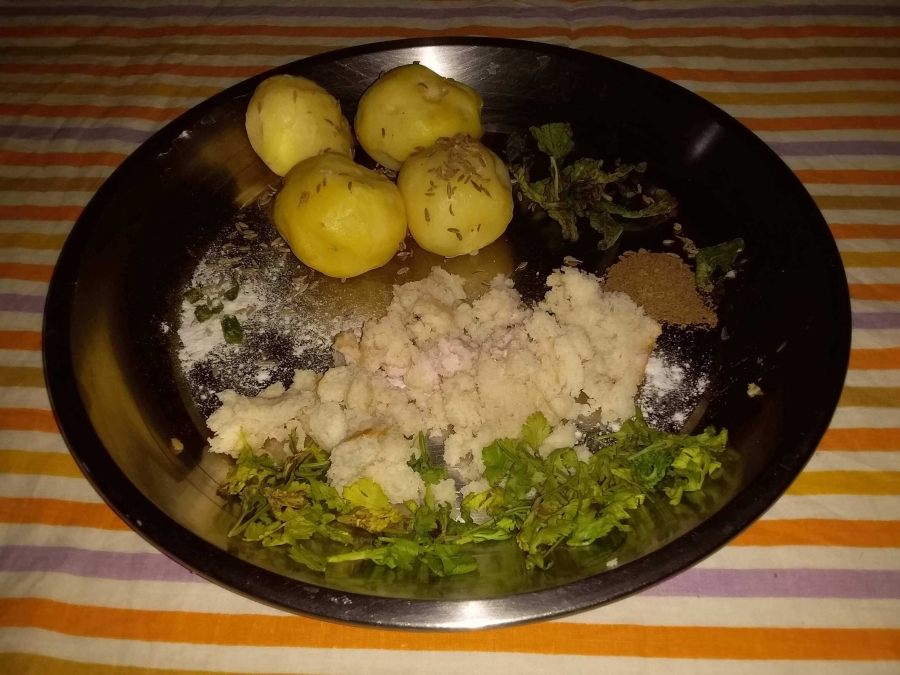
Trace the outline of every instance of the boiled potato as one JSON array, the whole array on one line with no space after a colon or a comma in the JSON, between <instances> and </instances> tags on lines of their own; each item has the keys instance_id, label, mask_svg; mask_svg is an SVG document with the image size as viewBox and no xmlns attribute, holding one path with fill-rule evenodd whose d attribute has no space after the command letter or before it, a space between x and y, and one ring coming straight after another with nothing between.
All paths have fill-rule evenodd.
<instances>
[{"instance_id":1,"label":"boiled potato","mask_svg":"<svg viewBox=\"0 0 900 675\"><path fill-rule=\"evenodd\" d=\"M329 150L352 157L352 135L347 121L343 116L337 100L323 88L308 79L286 75L279 75L267 79L256 89L249 103L246 118L246 129L252 148L272 171L283 176L299 162Z\"/></svg>"},{"instance_id":2,"label":"boiled potato","mask_svg":"<svg viewBox=\"0 0 900 675\"><path fill-rule=\"evenodd\" d=\"M504 232L512 217L513 203L509 175L501 159L487 148L465 134L448 139L440 139L436 144L409 157L398 175L398 186L406 204L410 232L422 248L447 258L474 252L493 242Z\"/></svg>"},{"instance_id":3,"label":"boiled potato","mask_svg":"<svg viewBox=\"0 0 900 675\"><path fill-rule=\"evenodd\" d=\"M431 146L438 138L464 133L478 140L483 134L480 113L483 102L479 94L469 86L441 76L419 63L396 68L383 75L365 92L360 101L355 119L355 131L360 144L373 159L389 169L397 170L416 148Z\"/></svg>"},{"instance_id":4,"label":"boiled potato","mask_svg":"<svg viewBox=\"0 0 900 675\"><path fill-rule=\"evenodd\" d=\"M385 264L395 255L407 232L406 209L398 188L384 176L356 164L347 156L332 151L300 162L285 176L283 188L276 198L274 218L277 229L299 259L308 266L328 276L344 278L356 276Z\"/></svg>"}]
</instances>

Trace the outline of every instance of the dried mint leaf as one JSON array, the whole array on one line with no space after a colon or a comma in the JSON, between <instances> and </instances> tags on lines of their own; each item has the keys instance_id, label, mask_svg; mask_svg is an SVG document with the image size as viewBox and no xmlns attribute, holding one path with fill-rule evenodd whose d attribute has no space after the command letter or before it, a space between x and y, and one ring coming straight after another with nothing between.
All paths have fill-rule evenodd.
<instances>
[{"instance_id":1,"label":"dried mint leaf","mask_svg":"<svg viewBox=\"0 0 900 675\"><path fill-rule=\"evenodd\" d=\"M194 314L197 321L202 323L210 319L213 315L213 310L206 304L195 307Z\"/></svg>"},{"instance_id":2,"label":"dried mint leaf","mask_svg":"<svg viewBox=\"0 0 900 675\"><path fill-rule=\"evenodd\" d=\"M657 190L656 196L657 200L641 209L630 209L626 207L620 206L606 200L596 200L592 205L595 209L609 213L619 215L625 218L631 219L635 219L667 214L671 213L677 206L677 201L673 195L663 190Z\"/></svg>"},{"instance_id":3,"label":"dried mint leaf","mask_svg":"<svg viewBox=\"0 0 900 675\"><path fill-rule=\"evenodd\" d=\"M537 142L539 150L559 162L574 149L572 129L570 123L552 123L537 127L531 127L530 132Z\"/></svg>"},{"instance_id":4,"label":"dried mint leaf","mask_svg":"<svg viewBox=\"0 0 900 675\"><path fill-rule=\"evenodd\" d=\"M570 241L577 241L579 237L579 232L577 226L577 219L576 215L572 210L552 208L548 210L548 215L560 224L563 238Z\"/></svg>"},{"instance_id":5,"label":"dried mint leaf","mask_svg":"<svg viewBox=\"0 0 900 675\"><path fill-rule=\"evenodd\" d=\"M237 297L241 288L237 279L233 279L231 285L223 294L223 298L228 301L234 301Z\"/></svg>"},{"instance_id":6,"label":"dried mint leaf","mask_svg":"<svg viewBox=\"0 0 900 675\"><path fill-rule=\"evenodd\" d=\"M507 161L511 163L530 155L527 137L520 133L513 133L507 138L506 151Z\"/></svg>"},{"instance_id":7,"label":"dried mint leaf","mask_svg":"<svg viewBox=\"0 0 900 675\"><path fill-rule=\"evenodd\" d=\"M589 214L589 221L592 228L602 235L602 239L598 243L599 250L607 250L613 246L622 234L623 230L623 226L613 219L608 213L594 211Z\"/></svg>"},{"instance_id":8,"label":"dried mint leaf","mask_svg":"<svg viewBox=\"0 0 900 675\"><path fill-rule=\"evenodd\" d=\"M203 292L198 288L191 288L183 296L186 301L193 305L200 301L203 297Z\"/></svg>"},{"instance_id":9,"label":"dried mint leaf","mask_svg":"<svg viewBox=\"0 0 900 675\"><path fill-rule=\"evenodd\" d=\"M713 286L711 279L714 272L718 269L724 274L728 273L732 268L737 257L744 249L744 241L740 237L733 240L699 250L696 257L696 270L695 274L696 284L699 289L708 292L712 290Z\"/></svg>"},{"instance_id":10,"label":"dried mint leaf","mask_svg":"<svg viewBox=\"0 0 900 675\"><path fill-rule=\"evenodd\" d=\"M634 165L621 165L615 168L613 172L606 172L602 170L603 161L585 158L576 161L563 169L563 175L572 183L581 182L596 186L600 186L617 181L625 177L634 170Z\"/></svg>"},{"instance_id":11,"label":"dried mint leaf","mask_svg":"<svg viewBox=\"0 0 900 675\"><path fill-rule=\"evenodd\" d=\"M517 165L512 167L514 181L518 186L522 195L527 198L543 207L551 201L550 188L550 179L544 179L540 181L530 182L528 169L525 166Z\"/></svg>"},{"instance_id":12,"label":"dried mint leaf","mask_svg":"<svg viewBox=\"0 0 900 675\"><path fill-rule=\"evenodd\" d=\"M244 337L242 326L236 317L232 315L226 315L221 320L221 326L226 343L231 344L242 344Z\"/></svg>"}]
</instances>

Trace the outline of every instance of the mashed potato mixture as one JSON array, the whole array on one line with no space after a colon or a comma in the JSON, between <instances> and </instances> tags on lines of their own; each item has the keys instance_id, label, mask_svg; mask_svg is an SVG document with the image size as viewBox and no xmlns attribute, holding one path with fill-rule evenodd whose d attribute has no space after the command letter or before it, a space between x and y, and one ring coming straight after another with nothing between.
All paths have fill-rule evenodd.
<instances>
[{"instance_id":1,"label":"mashed potato mixture","mask_svg":"<svg viewBox=\"0 0 900 675\"><path fill-rule=\"evenodd\" d=\"M236 456L247 443L280 459L292 434L301 445L308 436L331 453L330 483L339 490L364 476L377 481L393 503L412 499L421 502L426 490L422 479L406 463L417 451L414 438L421 430L434 439L444 438L444 462L464 482L480 482L484 468L480 450L499 437L516 437L529 414L540 410L555 429L540 451L575 445L574 420L592 414L607 424L627 419L634 415L634 398L661 327L623 293L604 292L597 277L569 267L551 274L547 280L549 290L541 303L528 308L508 278L497 276L486 294L469 301L463 287L464 279L435 267L428 278L398 286L386 315L365 325L361 338L343 332L335 340L336 365L324 374L298 370L290 389L276 383L253 398L228 390L218 394L223 404L207 421L214 434L210 450ZM437 500L453 502L456 495L452 479L433 488Z\"/></svg>"}]
</instances>

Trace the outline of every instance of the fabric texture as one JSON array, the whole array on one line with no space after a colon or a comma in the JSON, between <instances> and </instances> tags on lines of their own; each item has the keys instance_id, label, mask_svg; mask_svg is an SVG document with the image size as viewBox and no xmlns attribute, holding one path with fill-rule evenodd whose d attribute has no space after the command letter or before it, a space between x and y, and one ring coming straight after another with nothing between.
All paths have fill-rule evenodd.
<instances>
[{"instance_id":1,"label":"fabric texture","mask_svg":"<svg viewBox=\"0 0 900 675\"><path fill-rule=\"evenodd\" d=\"M900 659L900 4L891 0L556 2L548 0L403 2L196 0L182 3L129 0L0 2L0 671L8 673L117 675L206 673L409 674L486 672L683 674L730 673L897 673ZM505 630L456 634L388 632L342 626L283 614L198 579L139 538L102 503L69 456L50 411L41 368L41 310L55 259L76 217L110 172L163 123L231 84L280 64L336 48L379 40L438 35L482 35L532 39L575 47L617 58L675 81L733 114L779 153L811 191L839 243L850 284L854 325L851 367L839 409L816 455L785 497L735 542L692 569L634 598L558 621Z\"/></svg>"}]
</instances>

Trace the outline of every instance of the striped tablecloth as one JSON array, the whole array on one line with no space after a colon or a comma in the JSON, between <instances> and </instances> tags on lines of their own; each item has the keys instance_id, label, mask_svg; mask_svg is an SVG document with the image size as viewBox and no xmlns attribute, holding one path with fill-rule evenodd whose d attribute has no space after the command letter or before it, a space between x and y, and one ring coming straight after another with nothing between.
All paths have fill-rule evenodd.
<instances>
[{"instance_id":1,"label":"striped tablecloth","mask_svg":"<svg viewBox=\"0 0 900 675\"><path fill-rule=\"evenodd\" d=\"M130 0L0 2L0 671L7 673L172 675L197 672L343 674L510 673L815 673L900 673L900 3L890 0L562 2L402 2L199 0L181 4ZM697 567L642 595L561 621L501 631L452 634L386 632L333 625L280 613L197 579L144 542L112 514L81 476L57 432L42 382L40 329L44 296L56 256L79 212L112 169L163 123L226 86L276 65L334 48L383 39L434 35L488 35L542 40L598 52L659 73L719 105L764 138L800 176L822 209L842 250L853 299L853 354L846 389L831 428L808 468L772 510L731 545Z\"/></svg>"}]
</instances>

